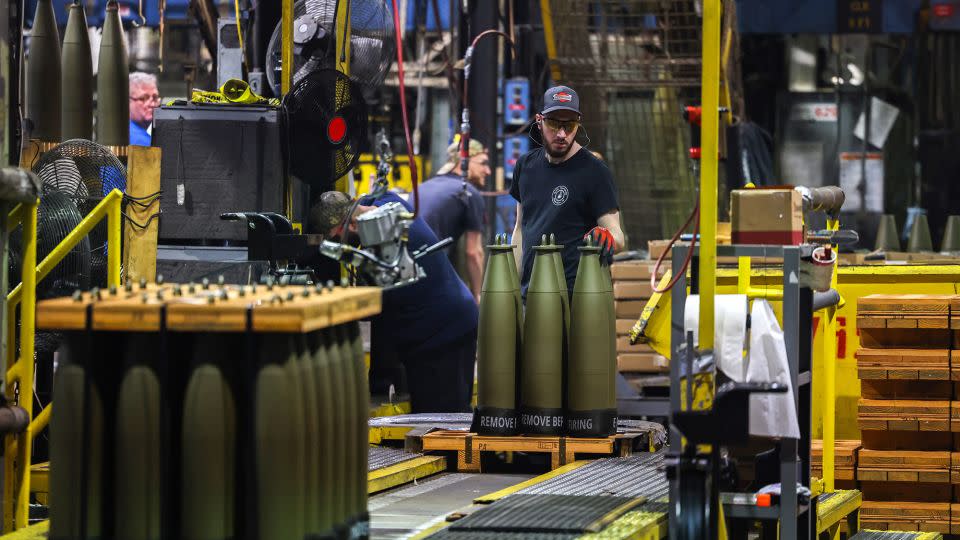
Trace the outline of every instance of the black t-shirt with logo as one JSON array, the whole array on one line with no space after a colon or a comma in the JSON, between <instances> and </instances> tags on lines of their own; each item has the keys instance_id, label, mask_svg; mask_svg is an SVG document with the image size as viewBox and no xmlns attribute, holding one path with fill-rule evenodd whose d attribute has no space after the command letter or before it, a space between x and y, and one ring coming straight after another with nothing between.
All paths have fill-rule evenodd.
<instances>
[{"instance_id":1,"label":"black t-shirt with logo","mask_svg":"<svg viewBox=\"0 0 960 540\"><path fill-rule=\"evenodd\" d=\"M619 208L613 176L607 166L583 148L562 163L550 164L542 147L523 155L516 163L510 193L521 205L522 213L521 229L523 241L521 284L524 299L533 268L534 251L532 247L540 244L543 235L555 234L557 243L563 245L562 256L568 289L572 292L579 261L579 250L583 236L597 225L599 217Z\"/></svg>"}]
</instances>

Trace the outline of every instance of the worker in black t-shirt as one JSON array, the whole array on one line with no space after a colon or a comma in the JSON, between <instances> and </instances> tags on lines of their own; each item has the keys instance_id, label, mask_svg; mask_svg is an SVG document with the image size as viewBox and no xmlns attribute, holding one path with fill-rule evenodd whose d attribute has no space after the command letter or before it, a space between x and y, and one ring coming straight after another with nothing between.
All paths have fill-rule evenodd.
<instances>
[{"instance_id":1,"label":"worker in black t-shirt","mask_svg":"<svg viewBox=\"0 0 960 540\"><path fill-rule=\"evenodd\" d=\"M516 163L510 193L518 201L516 225L512 236L516 248L524 299L532 271L534 255L532 247L540 244L543 235L555 235L557 243L563 245L562 256L568 289L572 293L580 255L578 249L586 237L591 237L594 244L601 247L601 260L608 265L614 252L624 249L624 237L620 226L619 209L615 185L610 170L588 150L575 141L581 118L578 95L567 86L558 86L545 91L543 111L536 115L537 126L541 134L543 146L526 153Z\"/></svg>"}]
</instances>

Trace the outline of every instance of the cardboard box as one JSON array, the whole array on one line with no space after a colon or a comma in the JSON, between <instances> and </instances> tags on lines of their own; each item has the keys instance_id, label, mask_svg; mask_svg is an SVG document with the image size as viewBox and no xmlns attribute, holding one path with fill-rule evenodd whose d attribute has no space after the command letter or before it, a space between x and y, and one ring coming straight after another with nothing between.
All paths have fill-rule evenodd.
<instances>
[{"instance_id":1,"label":"cardboard box","mask_svg":"<svg viewBox=\"0 0 960 540\"><path fill-rule=\"evenodd\" d=\"M653 273L655 265L655 262L645 261L626 261L616 263L611 266L611 276L614 281L621 280L643 280L648 281ZM671 267L669 264L661 264L660 275Z\"/></svg>"},{"instance_id":2,"label":"cardboard box","mask_svg":"<svg viewBox=\"0 0 960 540\"><path fill-rule=\"evenodd\" d=\"M647 299L653 294L653 290L649 281L615 281L613 285L614 293L614 298L618 300Z\"/></svg>"},{"instance_id":3,"label":"cardboard box","mask_svg":"<svg viewBox=\"0 0 960 540\"><path fill-rule=\"evenodd\" d=\"M802 196L793 189L742 189L731 191L732 243L737 244L760 244L799 245L803 239Z\"/></svg>"},{"instance_id":4,"label":"cardboard box","mask_svg":"<svg viewBox=\"0 0 960 540\"><path fill-rule=\"evenodd\" d=\"M617 353L651 353L656 352L648 345L639 343L635 345L631 345L629 342L629 337L626 336L617 338Z\"/></svg>"},{"instance_id":5,"label":"cardboard box","mask_svg":"<svg viewBox=\"0 0 960 540\"><path fill-rule=\"evenodd\" d=\"M634 319L619 319L619 317L616 321L616 332L618 336L628 336L633 327L637 321Z\"/></svg>"},{"instance_id":6,"label":"cardboard box","mask_svg":"<svg viewBox=\"0 0 960 540\"><path fill-rule=\"evenodd\" d=\"M646 300L630 300L626 301L615 301L615 311L617 319L629 319L631 318L635 320L639 318L646 303Z\"/></svg>"},{"instance_id":7,"label":"cardboard box","mask_svg":"<svg viewBox=\"0 0 960 540\"><path fill-rule=\"evenodd\" d=\"M664 356L654 353L619 353L617 359L618 371L623 372L665 372L669 370L669 360Z\"/></svg>"}]
</instances>

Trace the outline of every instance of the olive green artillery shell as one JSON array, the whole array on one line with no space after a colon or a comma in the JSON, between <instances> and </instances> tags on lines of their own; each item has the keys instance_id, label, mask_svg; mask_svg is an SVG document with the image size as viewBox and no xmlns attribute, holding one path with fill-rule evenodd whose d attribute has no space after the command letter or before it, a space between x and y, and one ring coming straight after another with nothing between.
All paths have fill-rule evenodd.
<instances>
[{"instance_id":1,"label":"olive green artillery shell","mask_svg":"<svg viewBox=\"0 0 960 540\"><path fill-rule=\"evenodd\" d=\"M327 351L326 339L322 332L314 332L308 335L308 344L312 353L317 404L319 412L318 418L319 442L315 452L320 458L318 474L321 488L319 505L320 509L320 527L323 534L331 532L336 524L344 518L340 515L334 515L339 497L339 485L335 483L335 469L341 469L341 462L335 461L337 454L335 449L340 440L336 428L334 386L331 374L332 370Z\"/></svg>"},{"instance_id":2,"label":"olive green artillery shell","mask_svg":"<svg viewBox=\"0 0 960 540\"><path fill-rule=\"evenodd\" d=\"M196 337L194 352L197 365L190 376L185 391L183 412L181 449L182 455L180 508L182 527L179 538L186 540L224 540L234 537L235 478L236 464L236 408L233 393L218 364L222 356L217 335L201 334Z\"/></svg>"},{"instance_id":3,"label":"olive green artillery shell","mask_svg":"<svg viewBox=\"0 0 960 540\"><path fill-rule=\"evenodd\" d=\"M50 518L49 539L54 540L69 540L84 538L81 530L82 514L85 507L87 538L100 538L102 529L102 499L104 412L99 390L92 382L86 390L89 418L87 429L86 464L82 463L84 451L84 423L83 419L86 372L84 367L74 364L66 364L58 367L55 375L54 394L58 408L57 414L52 415L50 422L50 485L49 504ZM84 469L86 468L86 494L82 493Z\"/></svg>"},{"instance_id":4,"label":"olive green artillery shell","mask_svg":"<svg viewBox=\"0 0 960 540\"><path fill-rule=\"evenodd\" d=\"M360 424L366 425L366 421L369 411L364 414L359 408L358 383L354 360L353 345L344 325L338 325L330 329L336 337L340 350L340 357L343 364L343 387L351 389L350 398L347 404L346 428L342 433L347 441L348 449L347 459L345 463L347 468L348 482L352 487L352 497L348 501L348 513L349 525L352 526L365 510L365 500L362 493L366 491L366 468L360 473L361 453L368 454L367 444L358 445Z\"/></svg>"},{"instance_id":5,"label":"olive green artillery shell","mask_svg":"<svg viewBox=\"0 0 960 540\"><path fill-rule=\"evenodd\" d=\"M130 365L123 377L118 390L115 429L115 466L114 518L116 537L134 540L159 540L161 532L161 438L160 430L161 384L153 368L162 360L156 357L158 351L156 335L138 333L125 336L123 351L125 365Z\"/></svg>"},{"instance_id":6,"label":"olive green artillery shell","mask_svg":"<svg viewBox=\"0 0 960 540\"><path fill-rule=\"evenodd\" d=\"M321 526L320 465L321 456L318 451L320 443L318 397L312 356L307 346L306 337L302 335L295 335L300 388L303 395L304 405L303 411L304 417L305 450L305 530L308 535L317 535L324 531Z\"/></svg>"},{"instance_id":7,"label":"olive green artillery shell","mask_svg":"<svg viewBox=\"0 0 960 540\"><path fill-rule=\"evenodd\" d=\"M553 244L553 235L551 235L551 246L556 248L552 255L553 259L553 265L557 274L558 284L562 293L562 299L564 310L564 319L565 329L569 336L570 320L570 307L569 302L570 296L567 284L565 270L561 254L563 246L559 245Z\"/></svg>"},{"instance_id":8,"label":"olive green artillery shell","mask_svg":"<svg viewBox=\"0 0 960 540\"><path fill-rule=\"evenodd\" d=\"M611 316L612 303L608 291L609 280L605 277L606 271L599 263L599 247L581 247L581 254L573 296L571 323L567 404L570 411L585 411L616 408L616 394L611 392L615 382L616 365L615 360L615 321Z\"/></svg>"},{"instance_id":9,"label":"olive green artillery shell","mask_svg":"<svg viewBox=\"0 0 960 540\"><path fill-rule=\"evenodd\" d=\"M481 294L478 340L478 406L505 409L516 409L517 357L519 351L520 335L519 322L521 309L514 280L516 269L513 265L512 246L489 245L489 254Z\"/></svg>"},{"instance_id":10,"label":"olive green artillery shell","mask_svg":"<svg viewBox=\"0 0 960 540\"><path fill-rule=\"evenodd\" d=\"M73 3L69 9L69 15L64 37L61 58L62 88L61 94L62 112L61 140L92 139L93 107L93 82L91 48L83 5Z\"/></svg>"},{"instance_id":11,"label":"olive green artillery shell","mask_svg":"<svg viewBox=\"0 0 960 540\"><path fill-rule=\"evenodd\" d=\"M562 364L565 346L564 307L554 257L557 247L549 246L534 246L536 254L529 286L527 292L521 376L521 387L522 405L524 409L559 409L563 407Z\"/></svg>"},{"instance_id":12,"label":"olive green artillery shell","mask_svg":"<svg viewBox=\"0 0 960 540\"><path fill-rule=\"evenodd\" d=\"M358 414L356 440L358 462L357 467L357 490L360 513L353 532L355 537L364 538L369 537L369 515L367 511L368 497L369 430L368 425L370 410L369 387L363 342L359 322L354 321L343 325L352 355L357 408Z\"/></svg>"},{"instance_id":13,"label":"olive green artillery shell","mask_svg":"<svg viewBox=\"0 0 960 540\"><path fill-rule=\"evenodd\" d=\"M127 45L116 2L109 2L107 6L99 52L97 82L97 143L110 146L126 146L129 142L129 79Z\"/></svg>"},{"instance_id":14,"label":"olive green artillery shell","mask_svg":"<svg viewBox=\"0 0 960 540\"><path fill-rule=\"evenodd\" d=\"M354 488L347 464L351 454L352 442L345 435L348 429L348 405L354 401L353 389L345 386L346 375L344 373L345 365L341 358L340 348L336 334L329 329L324 330L327 355L330 363L330 378L334 403L332 418L334 422L335 443L334 448L334 485L338 486L339 491L335 500L336 504L334 515L336 519L334 525L338 528L347 526L351 513L351 501L355 499Z\"/></svg>"},{"instance_id":15,"label":"olive green artillery shell","mask_svg":"<svg viewBox=\"0 0 960 540\"><path fill-rule=\"evenodd\" d=\"M618 372L617 363L617 352L616 343L617 339L615 306L611 271L609 266L602 265L601 270L606 286L606 290L607 298L606 302L610 324L609 323L610 342L612 345L610 351L609 364L611 367L613 375L608 379L610 400L612 400L613 407L616 407L616 377Z\"/></svg>"},{"instance_id":16,"label":"olive green artillery shell","mask_svg":"<svg viewBox=\"0 0 960 540\"><path fill-rule=\"evenodd\" d=\"M291 357L286 336L265 334L260 337L259 356L263 359L283 359L283 364L272 363L263 367L256 378L255 405L256 470L258 491L259 531L258 537L280 540L302 540L304 533L304 493L303 484L304 472L302 399L293 370L288 367L296 358L295 354Z\"/></svg>"},{"instance_id":17,"label":"olive green artillery shell","mask_svg":"<svg viewBox=\"0 0 960 540\"><path fill-rule=\"evenodd\" d=\"M51 0L38 0L33 27L31 31L29 58L27 64L26 85L27 101L26 105L27 117L32 125L30 138L48 142L61 142L61 57L60 38Z\"/></svg>"}]
</instances>

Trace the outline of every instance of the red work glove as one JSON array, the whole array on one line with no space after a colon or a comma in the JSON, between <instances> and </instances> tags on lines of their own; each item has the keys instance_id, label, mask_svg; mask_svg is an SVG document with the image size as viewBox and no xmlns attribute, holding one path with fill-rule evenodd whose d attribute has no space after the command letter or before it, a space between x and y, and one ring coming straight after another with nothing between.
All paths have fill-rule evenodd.
<instances>
[{"instance_id":1,"label":"red work glove","mask_svg":"<svg viewBox=\"0 0 960 540\"><path fill-rule=\"evenodd\" d=\"M595 246L600 247L600 258L601 264L610 265L612 261L615 248L615 241L611 232L606 228L600 226L596 226L587 233L584 237L585 242L589 238Z\"/></svg>"}]
</instances>

